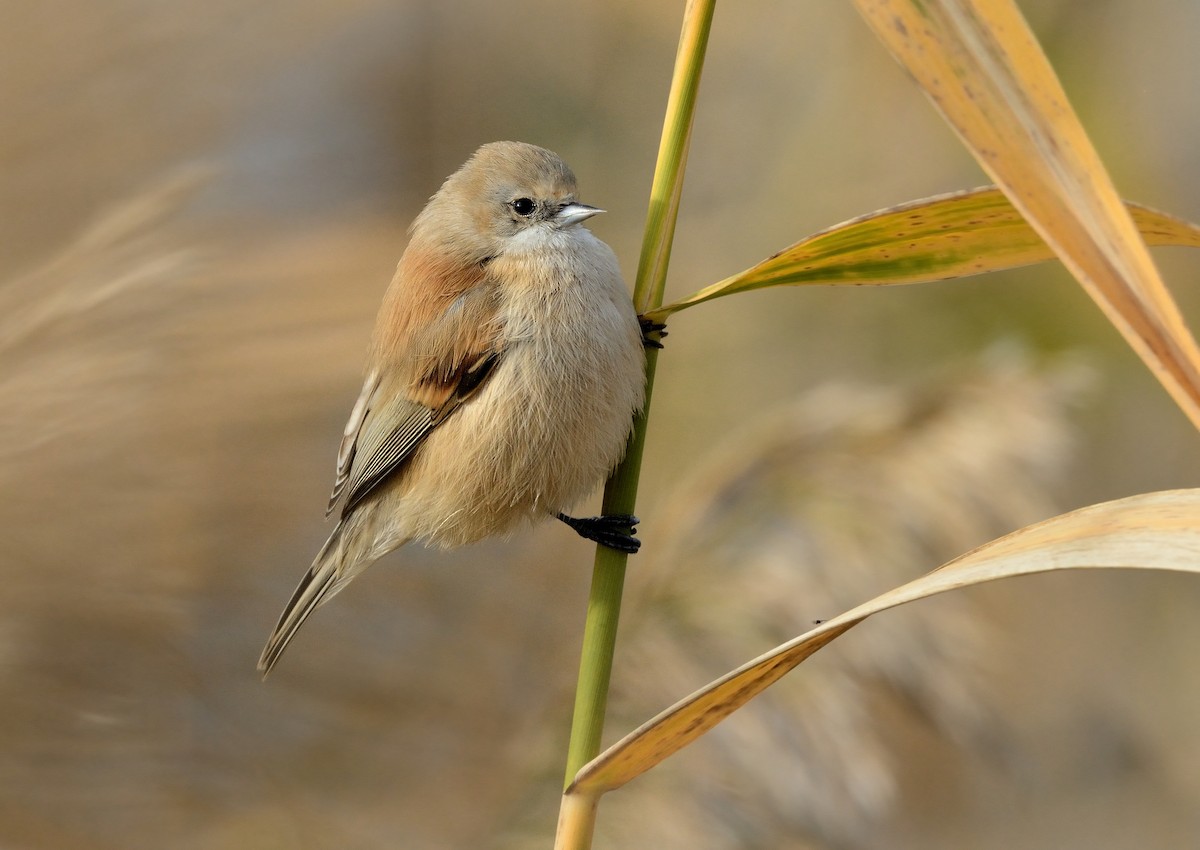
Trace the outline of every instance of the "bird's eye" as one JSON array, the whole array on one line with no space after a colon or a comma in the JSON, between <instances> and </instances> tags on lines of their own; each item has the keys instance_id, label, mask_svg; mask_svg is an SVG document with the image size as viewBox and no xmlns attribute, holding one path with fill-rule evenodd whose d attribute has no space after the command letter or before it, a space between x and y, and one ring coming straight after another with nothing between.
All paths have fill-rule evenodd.
<instances>
[{"instance_id":1,"label":"bird's eye","mask_svg":"<svg viewBox=\"0 0 1200 850\"><path fill-rule=\"evenodd\" d=\"M525 217L533 213L535 206L534 202L529 198L522 197L511 202L511 206L518 215Z\"/></svg>"}]
</instances>

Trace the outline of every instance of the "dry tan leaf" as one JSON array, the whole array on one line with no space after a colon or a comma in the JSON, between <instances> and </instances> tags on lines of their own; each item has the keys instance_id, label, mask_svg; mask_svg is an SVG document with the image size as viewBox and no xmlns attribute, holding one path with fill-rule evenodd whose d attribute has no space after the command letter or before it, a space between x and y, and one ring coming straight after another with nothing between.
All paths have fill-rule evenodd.
<instances>
[{"instance_id":1,"label":"dry tan leaf","mask_svg":"<svg viewBox=\"0 0 1200 850\"><path fill-rule=\"evenodd\" d=\"M997 187L984 187L917 200L865 215L818 232L743 271L647 314L652 320L662 322L674 312L726 295L775 286L828 285L884 285L911 284L965 277L1052 260L1056 255ZM1200 247L1200 225L1130 202L1125 202L1143 238L1151 245Z\"/></svg>"},{"instance_id":2,"label":"dry tan leaf","mask_svg":"<svg viewBox=\"0 0 1200 850\"><path fill-rule=\"evenodd\" d=\"M862 16L924 90L981 164L1057 254L1195 424L1200 426L1200 353L1093 147L1041 49L1013 0L854 0Z\"/></svg>"},{"instance_id":3,"label":"dry tan leaf","mask_svg":"<svg viewBox=\"0 0 1200 850\"><path fill-rule=\"evenodd\" d=\"M1087 507L1031 526L984 545L915 580L879 596L824 623L734 671L677 703L615 744L582 769L566 793L593 799L630 781L698 738L820 649L868 617L880 611L956 589L1005 578L1066 569L1123 568L1160 569L1200 573L1200 488L1146 494Z\"/></svg>"}]
</instances>

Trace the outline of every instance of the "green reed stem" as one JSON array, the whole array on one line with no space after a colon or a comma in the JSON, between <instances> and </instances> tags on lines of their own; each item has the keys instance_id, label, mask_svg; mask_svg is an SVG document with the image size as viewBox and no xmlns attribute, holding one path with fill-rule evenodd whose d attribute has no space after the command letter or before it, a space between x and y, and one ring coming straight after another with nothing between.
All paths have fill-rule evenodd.
<instances>
[{"instance_id":1,"label":"green reed stem","mask_svg":"<svg viewBox=\"0 0 1200 850\"><path fill-rule=\"evenodd\" d=\"M716 0L692 0L687 4L657 160L633 298L639 314L662 304L692 127L696 97ZM598 545L587 611L578 683L566 769L566 785L570 784L578 770L600 752L627 558L626 554ZM636 420L626 457L607 483L603 503L604 514L634 514L657 352L648 348L646 405Z\"/></svg>"}]
</instances>

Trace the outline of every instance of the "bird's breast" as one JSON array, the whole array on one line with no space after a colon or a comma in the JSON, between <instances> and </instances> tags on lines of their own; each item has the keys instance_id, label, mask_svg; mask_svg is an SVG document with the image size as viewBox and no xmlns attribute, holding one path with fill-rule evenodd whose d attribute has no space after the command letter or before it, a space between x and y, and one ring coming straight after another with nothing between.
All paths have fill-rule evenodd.
<instances>
[{"instance_id":1,"label":"bird's breast","mask_svg":"<svg viewBox=\"0 0 1200 850\"><path fill-rule=\"evenodd\" d=\"M444 546L468 542L512 528L519 520L567 509L598 486L623 456L634 415L644 401L644 356L637 318L610 249L590 235L570 242L571 250L507 251L489 264L489 275L497 286L503 355L482 390L429 436L406 483L409 490L398 510L411 518L416 536Z\"/></svg>"},{"instance_id":2,"label":"bird's breast","mask_svg":"<svg viewBox=\"0 0 1200 850\"><path fill-rule=\"evenodd\" d=\"M568 505L600 483L622 456L635 411L642 406L644 379L644 356L637 318L611 250L581 228L582 238L571 239L570 250L527 252L506 257L507 264L493 271L513 275L500 279L502 335L506 344L503 361L489 388L490 400L507 413L499 417L513 479L526 483L522 499L551 503L554 510Z\"/></svg>"}]
</instances>

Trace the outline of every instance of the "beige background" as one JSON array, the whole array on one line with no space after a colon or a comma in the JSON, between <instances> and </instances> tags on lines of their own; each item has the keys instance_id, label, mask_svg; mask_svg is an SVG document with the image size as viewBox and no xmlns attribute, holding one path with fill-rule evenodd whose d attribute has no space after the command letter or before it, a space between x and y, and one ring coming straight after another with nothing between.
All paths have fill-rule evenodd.
<instances>
[{"instance_id":1,"label":"beige background","mask_svg":"<svg viewBox=\"0 0 1200 850\"><path fill-rule=\"evenodd\" d=\"M0 5L0 404L0 848L547 847L550 841L591 550L560 525L446 554L415 549L387 558L310 622L268 685L252 669L263 639L328 528L321 519L339 431L354 397L373 313L421 203L480 142L512 137L556 149L576 170L585 200L611 211L592 224L632 275L682 4L506 2L8 2ZM1049 267L919 288L780 291L715 302L679 316L660 360L640 510L645 551L631 566L629 614L615 678L614 734L774 643L974 544L1060 510L1143 491L1197 484L1200 441L1065 271ZM1194 661L1200 584L1180 577L1113 574L1029 579L873 620L783 683L774 697L604 804L598 847L1180 848L1200 841L1200 689ZM724 3L716 14L668 294L681 295L744 267L813 230L877 208L986 181L846 3ZM1124 195L1200 221L1198 5L1164 0L1024 3ZM1200 313L1195 254L1163 249L1155 255L1192 324Z\"/></svg>"}]
</instances>

